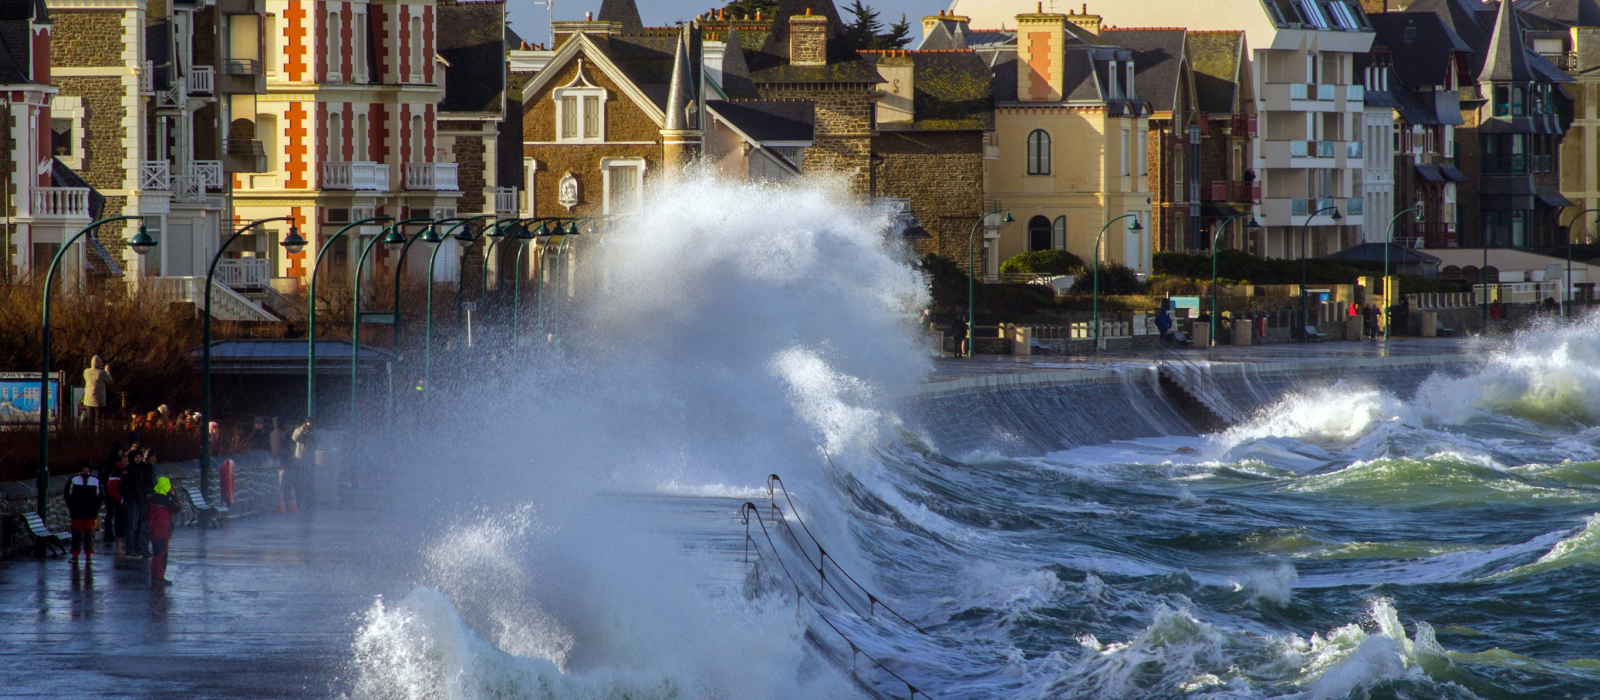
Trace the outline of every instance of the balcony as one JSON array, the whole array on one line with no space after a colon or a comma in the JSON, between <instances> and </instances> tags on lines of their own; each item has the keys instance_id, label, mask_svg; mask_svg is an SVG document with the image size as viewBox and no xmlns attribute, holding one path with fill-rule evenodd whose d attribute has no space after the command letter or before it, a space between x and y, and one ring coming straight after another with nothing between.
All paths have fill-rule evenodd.
<instances>
[{"instance_id":1,"label":"balcony","mask_svg":"<svg viewBox=\"0 0 1600 700\"><path fill-rule=\"evenodd\" d=\"M1346 142L1346 151L1345 155L1349 158L1359 158L1363 157L1364 149L1363 143L1359 141Z\"/></svg>"},{"instance_id":2,"label":"balcony","mask_svg":"<svg viewBox=\"0 0 1600 700\"><path fill-rule=\"evenodd\" d=\"M158 161L145 161L141 162L139 173L139 186L140 190L159 191L166 191L171 189L170 162L163 160Z\"/></svg>"},{"instance_id":3,"label":"balcony","mask_svg":"<svg viewBox=\"0 0 1600 700\"><path fill-rule=\"evenodd\" d=\"M225 259L219 262L215 278L217 282L233 289L257 289L269 286L271 274L270 261L262 258L239 258L237 259Z\"/></svg>"},{"instance_id":4,"label":"balcony","mask_svg":"<svg viewBox=\"0 0 1600 700\"><path fill-rule=\"evenodd\" d=\"M32 190L32 218L36 220L89 220L89 188L53 187L39 187Z\"/></svg>"},{"instance_id":5,"label":"balcony","mask_svg":"<svg viewBox=\"0 0 1600 700\"><path fill-rule=\"evenodd\" d=\"M1289 156L1294 157L1334 158L1336 142L1330 141L1297 141L1289 141Z\"/></svg>"},{"instance_id":6,"label":"balcony","mask_svg":"<svg viewBox=\"0 0 1600 700\"><path fill-rule=\"evenodd\" d=\"M1316 90L1316 95L1315 99L1319 101L1334 101L1338 86L1327 84L1319 84L1314 86Z\"/></svg>"},{"instance_id":7,"label":"balcony","mask_svg":"<svg viewBox=\"0 0 1600 700\"><path fill-rule=\"evenodd\" d=\"M172 199L176 202L197 203L205 201L206 189L200 176L194 175L180 175L172 177L173 189Z\"/></svg>"},{"instance_id":8,"label":"balcony","mask_svg":"<svg viewBox=\"0 0 1600 700\"><path fill-rule=\"evenodd\" d=\"M1252 137L1258 136L1258 118L1254 115L1234 115L1232 118L1232 132L1233 136Z\"/></svg>"},{"instance_id":9,"label":"balcony","mask_svg":"<svg viewBox=\"0 0 1600 700\"><path fill-rule=\"evenodd\" d=\"M202 185L210 190L219 191L223 190L223 168L222 161L206 160L208 161L194 161L191 165L191 173L201 178Z\"/></svg>"},{"instance_id":10,"label":"balcony","mask_svg":"<svg viewBox=\"0 0 1600 700\"><path fill-rule=\"evenodd\" d=\"M1359 84L1353 84L1345 87L1345 96L1346 100L1356 102L1364 102L1364 86Z\"/></svg>"},{"instance_id":11,"label":"balcony","mask_svg":"<svg viewBox=\"0 0 1600 700\"><path fill-rule=\"evenodd\" d=\"M1226 202L1253 203L1261 200L1261 188L1259 183L1255 182L1215 180L1206 182L1202 190L1202 201L1209 202Z\"/></svg>"},{"instance_id":12,"label":"balcony","mask_svg":"<svg viewBox=\"0 0 1600 700\"><path fill-rule=\"evenodd\" d=\"M344 162L330 161L322 163L321 172L321 190L387 191L389 182L389 165L371 162ZM454 170L451 171L451 184L454 185Z\"/></svg>"},{"instance_id":13,"label":"balcony","mask_svg":"<svg viewBox=\"0 0 1600 700\"><path fill-rule=\"evenodd\" d=\"M154 90L154 66L152 61L143 61L138 77L139 91L143 94L153 94Z\"/></svg>"},{"instance_id":14,"label":"balcony","mask_svg":"<svg viewBox=\"0 0 1600 700\"><path fill-rule=\"evenodd\" d=\"M405 163L405 190L434 191L458 191L457 177L458 164L454 163Z\"/></svg>"},{"instance_id":15,"label":"balcony","mask_svg":"<svg viewBox=\"0 0 1600 700\"><path fill-rule=\"evenodd\" d=\"M230 139L225 140L224 149L223 170L227 173L259 173L267 171L267 162L263 144L260 140L250 139Z\"/></svg>"},{"instance_id":16,"label":"balcony","mask_svg":"<svg viewBox=\"0 0 1600 700\"><path fill-rule=\"evenodd\" d=\"M1459 246L1458 233L1454 230L1455 224L1450 222L1420 222L1414 224L1416 237L1421 240L1424 247L1429 248L1455 248Z\"/></svg>"},{"instance_id":17,"label":"balcony","mask_svg":"<svg viewBox=\"0 0 1600 700\"><path fill-rule=\"evenodd\" d=\"M1360 216L1364 215L1364 198L1349 198L1345 200L1345 209L1343 213L1352 216Z\"/></svg>"},{"instance_id":18,"label":"balcony","mask_svg":"<svg viewBox=\"0 0 1600 700\"><path fill-rule=\"evenodd\" d=\"M210 66L196 66L191 68L187 78L188 93L210 95L215 93L215 69Z\"/></svg>"},{"instance_id":19,"label":"balcony","mask_svg":"<svg viewBox=\"0 0 1600 700\"><path fill-rule=\"evenodd\" d=\"M517 187L497 187L494 191L494 213L499 214L515 214L519 211L518 191Z\"/></svg>"},{"instance_id":20,"label":"balcony","mask_svg":"<svg viewBox=\"0 0 1600 700\"><path fill-rule=\"evenodd\" d=\"M1290 216L1309 216L1316 212L1323 212L1318 217L1328 217L1342 205L1348 206L1350 202L1359 202L1359 199L1338 199L1326 198L1308 199L1296 198L1290 200ZM1347 214L1352 212L1341 212L1341 214Z\"/></svg>"},{"instance_id":21,"label":"balcony","mask_svg":"<svg viewBox=\"0 0 1600 700\"><path fill-rule=\"evenodd\" d=\"M228 59L223 62L223 74L235 76L258 76L262 74L260 62L254 59L244 59Z\"/></svg>"}]
</instances>

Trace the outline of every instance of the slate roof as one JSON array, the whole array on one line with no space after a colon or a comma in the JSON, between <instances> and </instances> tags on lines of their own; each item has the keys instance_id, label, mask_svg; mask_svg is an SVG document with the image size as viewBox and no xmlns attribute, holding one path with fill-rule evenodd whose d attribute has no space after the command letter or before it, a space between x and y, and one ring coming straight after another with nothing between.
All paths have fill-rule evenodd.
<instances>
[{"instance_id":1,"label":"slate roof","mask_svg":"<svg viewBox=\"0 0 1600 700\"><path fill-rule=\"evenodd\" d=\"M1483 68L1479 75L1480 81L1511 82L1526 82L1534 80L1534 76L1528 65L1528 52L1524 45L1522 25L1511 2L1502 2L1498 9L1493 31L1488 47Z\"/></svg>"},{"instance_id":2,"label":"slate roof","mask_svg":"<svg viewBox=\"0 0 1600 700\"><path fill-rule=\"evenodd\" d=\"M675 52L680 34L675 30L670 33L610 36L608 42L595 42L600 50L654 103L665 112L671 83ZM690 51L689 58L695 65L690 73L698 73L700 54Z\"/></svg>"},{"instance_id":3,"label":"slate roof","mask_svg":"<svg viewBox=\"0 0 1600 700\"><path fill-rule=\"evenodd\" d=\"M1101 36L1108 41L1131 51L1135 65L1136 90L1140 98L1148 100L1155 111L1172 111L1180 93L1180 82L1183 76L1182 64L1185 60L1186 34L1185 29L1170 29L1132 28L1128 29L1108 29L1101 32Z\"/></svg>"},{"instance_id":4,"label":"slate roof","mask_svg":"<svg viewBox=\"0 0 1600 700\"><path fill-rule=\"evenodd\" d=\"M1245 36L1242 31L1189 32L1187 53L1194 79L1198 107L1201 112L1211 114L1234 113L1241 55Z\"/></svg>"},{"instance_id":5,"label":"slate roof","mask_svg":"<svg viewBox=\"0 0 1600 700\"><path fill-rule=\"evenodd\" d=\"M1593 0L1522 0L1515 3L1515 7L1519 12L1536 17L1561 26L1570 27L1580 26L1585 27L1600 26L1600 4Z\"/></svg>"},{"instance_id":6,"label":"slate roof","mask_svg":"<svg viewBox=\"0 0 1600 700\"><path fill-rule=\"evenodd\" d=\"M878 126L883 130L992 130L994 122L994 94L990 70L984 58L972 51L918 50L892 53L910 58L913 63L913 121L908 124L889 124ZM875 64L886 52L864 52L864 57Z\"/></svg>"},{"instance_id":7,"label":"slate roof","mask_svg":"<svg viewBox=\"0 0 1600 700\"><path fill-rule=\"evenodd\" d=\"M840 40L844 27L836 8L831 0L782 0L778 10L774 13L771 28L758 51L746 51L745 58L755 83L863 83L874 84L882 82L875 69L855 51ZM827 17L827 64L819 66L795 66L790 64L789 47L790 36L789 21L790 16L807 14L808 9L810 14Z\"/></svg>"},{"instance_id":8,"label":"slate roof","mask_svg":"<svg viewBox=\"0 0 1600 700\"><path fill-rule=\"evenodd\" d=\"M1490 27L1479 14L1489 12L1479 0L1417 0L1408 7L1408 12L1423 12L1434 14L1468 45L1472 52L1471 63L1468 68L1474 76L1482 69L1486 49L1489 45ZM1492 21L1492 13L1488 17Z\"/></svg>"},{"instance_id":9,"label":"slate roof","mask_svg":"<svg viewBox=\"0 0 1600 700\"><path fill-rule=\"evenodd\" d=\"M715 113L758 142L810 142L814 140L815 107L813 102L805 100L707 100L707 109Z\"/></svg>"},{"instance_id":10,"label":"slate roof","mask_svg":"<svg viewBox=\"0 0 1600 700\"><path fill-rule=\"evenodd\" d=\"M437 4L437 52L450 66L446 68L445 95L439 106L442 112L502 112L506 86L505 47L507 29L505 23L505 4L503 0L456 2L445 0Z\"/></svg>"},{"instance_id":11,"label":"slate roof","mask_svg":"<svg viewBox=\"0 0 1600 700\"><path fill-rule=\"evenodd\" d=\"M641 31L643 27L639 12L634 0L603 0L599 12L596 17L597 21L621 23L623 32L636 32Z\"/></svg>"},{"instance_id":12,"label":"slate roof","mask_svg":"<svg viewBox=\"0 0 1600 700\"><path fill-rule=\"evenodd\" d=\"M1377 34L1374 46L1387 48L1394 58L1393 67L1401 82L1411 87L1442 85L1448 84L1451 52L1471 53L1471 47L1436 14L1423 12L1394 12L1370 15L1370 19ZM1464 54L1462 60L1470 60Z\"/></svg>"},{"instance_id":13,"label":"slate roof","mask_svg":"<svg viewBox=\"0 0 1600 700\"><path fill-rule=\"evenodd\" d=\"M725 94L731 99L752 99L759 96L746 62L742 38L735 28L730 28L725 39L725 48L722 66L722 82L720 86Z\"/></svg>"},{"instance_id":14,"label":"slate roof","mask_svg":"<svg viewBox=\"0 0 1600 700\"><path fill-rule=\"evenodd\" d=\"M0 84L21 84L34 82L30 79L27 68L31 63L29 58L31 46L30 38L30 20L24 19L17 20L6 19L0 21Z\"/></svg>"}]
</instances>

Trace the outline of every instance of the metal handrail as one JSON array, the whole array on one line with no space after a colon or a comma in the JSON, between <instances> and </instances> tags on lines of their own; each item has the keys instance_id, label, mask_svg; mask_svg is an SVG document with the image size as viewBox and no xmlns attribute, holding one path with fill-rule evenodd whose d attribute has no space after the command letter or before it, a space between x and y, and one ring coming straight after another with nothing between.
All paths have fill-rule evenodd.
<instances>
[{"instance_id":1,"label":"metal handrail","mask_svg":"<svg viewBox=\"0 0 1600 700\"><path fill-rule=\"evenodd\" d=\"M836 569L869 600L869 614L872 614L877 606L882 606L891 614L919 632L927 634L922 628L879 599L870 591L856 581L825 549L809 530L801 517L780 477L771 473L767 478L767 488L769 495L769 506L775 514L781 514L782 510L776 506L775 499L774 482L781 489L795 519L819 552L818 562L812 565L826 583L825 568L826 561L832 559ZM782 522L807 562L811 562L809 555L794 534L785 517ZM849 601L840 594L841 599L849 606Z\"/></svg>"},{"instance_id":2,"label":"metal handrail","mask_svg":"<svg viewBox=\"0 0 1600 700\"><path fill-rule=\"evenodd\" d=\"M1220 418L1230 423L1238 423L1241 419L1226 400L1226 395L1210 374L1180 354L1170 350L1164 342L1158 342L1160 357L1158 364L1174 368L1176 373L1182 373L1191 380L1191 386L1185 388L1196 393L1196 399L1206 404L1208 408L1218 413ZM1212 330L1212 342L1215 343L1215 324Z\"/></svg>"},{"instance_id":3,"label":"metal handrail","mask_svg":"<svg viewBox=\"0 0 1600 700\"><path fill-rule=\"evenodd\" d=\"M741 520L746 527L746 563L748 563L749 545L754 542L749 532L750 516L753 514L781 570L794 588L797 599L808 603L821 621L847 643L852 653L852 664L856 655L867 658L870 662L908 688L908 700L913 700L919 694L931 700L932 697L883 664L880 660L863 650L858 645L823 614L821 606L805 595L797 580L779 555L778 551L759 509L753 502L746 502L740 509ZM757 557L763 556L758 547Z\"/></svg>"}]
</instances>

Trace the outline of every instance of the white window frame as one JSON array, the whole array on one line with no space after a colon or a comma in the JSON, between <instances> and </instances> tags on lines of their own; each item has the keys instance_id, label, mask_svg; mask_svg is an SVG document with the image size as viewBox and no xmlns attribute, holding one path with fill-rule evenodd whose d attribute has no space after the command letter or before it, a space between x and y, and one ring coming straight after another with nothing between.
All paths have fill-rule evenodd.
<instances>
[{"instance_id":1,"label":"white window frame","mask_svg":"<svg viewBox=\"0 0 1600 700\"><path fill-rule=\"evenodd\" d=\"M1139 159L1139 175L1146 178L1149 174L1148 168L1149 154L1149 142L1147 129L1140 129L1138 132L1138 148L1137 155Z\"/></svg>"},{"instance_id":2,"label":"white window frame","mask_svg":"<svg viewBox=\"0 0 1600 700\"><path fill-rule=\"evenodd\" d=\"M410 33L410 44L409 49L411 53L408 78L407 83L419 83L423 80L424 72L425 49L424 36L425 29L423 19L420 15L414 15L408 19L411 26Z\"/></svg>"},{"instance_id":3,"label":"white window frame","mask_svg":"<svg viewBox=\"0 0 1600 700\"><path fill-rule=\"evenodd\" d=\"M629 158L602 158L600 164L603 178L603 214L608 215L622 215L638 213L644 194L644 179L647 168L647 162L644 158L631 157ZM612 211L612 169L636 168L638 172L638 190L634 204L635 209L631 211Z\"/></svg>"},{"instance_id":4,"label":"white window frame","mask_svg":"<svg viewBox=\"0 0 1600 700\"><path fill-rule=\"evenodd\" d=\"M580 59L577 72L573 80L566 85L552 90L552 96L555 106L555 142L560 143L585 144L600 144L606 142L606 106L610 95L606 90L589 82L586 76ZM598 133L594 136L587 136L584 126L586 119L585 97L597 97L598 111L597 119ZM565 97L572 97L578 113L573 116L576 126L575 137L565 137L562 128L566 110L564 101Z\"/></svg>"},{"instance_id":5,"label":"white window frame","mask_svg":"<svg viewBox=\"0 0 1600 700\"><path fill-rule=\"evenodd\" d=\"M54 95L51 101L51 119L71 119L71 128L72 156L59 157L63 164L75 170L81 170L83 166L84 142L84 124L86 113L81 96Z\"/></svg>"},{"instance_id":6,"label":"white window frame","mask_svg":"<svg viewBox=\"0 0 1600 700\"><path fill-rule=\"evenodd\" d=\"M325 42L326 60L325 83L342 83L343 79L340 34L342 26L342 14L337 3L330 3L330 9L326 13L327 28Z\"/></svg>"},{"instance_id":7,"label":"white window frame","mask_svg":"<svg viewBox=\"0 0 1600 700\"><path fill-rule=\"evenodd\" d=\"M367 72L368 62L366 41L367 23L367 13L364 5L352 6L352 81L358 84L366 84L369 79Z\"/></svg>"},{"instance_id":8,"label":"white window frame","mask_svg":"<svg viewBox=\"0 0 1600 700\"><path fill-rule=\"evenodd\" d=\"M524 186L521 194L520 213L524 216L535 216L537 211L536 187L539 165L537 159L524 157L523 161L524 177Z\"/></svg>"}]
</instances>

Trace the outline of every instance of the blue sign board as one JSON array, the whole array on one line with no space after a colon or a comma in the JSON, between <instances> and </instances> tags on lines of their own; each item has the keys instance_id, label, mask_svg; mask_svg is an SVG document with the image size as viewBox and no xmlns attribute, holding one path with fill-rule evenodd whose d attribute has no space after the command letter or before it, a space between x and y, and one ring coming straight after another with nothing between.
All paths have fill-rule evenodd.
<instances>
[{"instance_id":1,"label":"blue sign board","mask_svg":"<svg viewBox=\"0 0 1600 700\"><path fill-rule=\"evenodd\" d=\"M1181 309L1191 309L1194 313L1190 315L1197 315L1200 308L1200 298L1197 296L1172 296L1168 298L1169 306L1172 310Z\"/></svg>"},{"instance_id":2,"label":"blue sign board","mask_svg":"<svg viewBox=\"0 0 1600 700\"><path fill-rule=\"evenodd\" d=\"M37 425L39 421L40 399L40 374L36 372L0 372L0 426L14 426ZM50 422L54 425L59 425L61 412L60 387L62 374L58 372L48 383L50 410Z\"/></svg>"}]
</instances>

